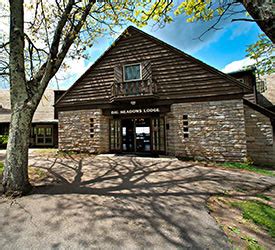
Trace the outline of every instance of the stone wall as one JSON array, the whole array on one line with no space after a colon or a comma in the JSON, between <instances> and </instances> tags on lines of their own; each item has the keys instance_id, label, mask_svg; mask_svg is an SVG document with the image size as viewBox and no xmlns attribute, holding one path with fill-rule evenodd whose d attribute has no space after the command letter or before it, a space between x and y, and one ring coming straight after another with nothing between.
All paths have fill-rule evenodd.
<instances>
[{"instance_id":1,"label":"stone wall","mask_svg":"<svg viewBox=\"0 0 275 250\"><path fill-rule=\"evenodd\" d=\"M82 152L97 153L108 152L109 148L109 122L108 117L102 115L102 111L98 109L93 109L91 110L63 111L59 113L59 149L63 151L73 151ZM94 130L94 134L91 139L90 124L90 119L93 118Z\"/></svg>"},{"instance_id":2,"label":"stone wall","mask_svg":"<svg viewBox=\"0 0 275 250\"><path fill-rule=\"evenodd\" d=\"M258 102L259 105L269 108L275 105L275 74L270 74L272 75L268 75L262 78L263 82L264 80L266 85L266 89L264 92L260 93L259 92L257 96Z\"/></svg>"},{"instance_id":3,"label":"stone wall","mask_svg":"<svg viewBox=\"0 0 275 250\"><path fill-rule=\"evenodd\" d=\"M271 123L270 118L251 108L245 105L244 107L245 113L245 121L247 137L247 145L248 157L252 159L256 163L264 164L265 163L275 163L275 150L274 135L274 131Z\"/></svg>"},{"instance_id":4,"label":"stone wall","mask_svg":"<svg viewBox=\"0 0 275 250\"><path fill-rule=\"evenodd\" d=\"M225 100L223 101L217 101L190 103L173 104L171 107L171 111L167 116L167 123L169 123L169 128L167 131L167 152L173 155L185 157L189 157L201 160L220 161L246 161L246 141L243 100ZM183 115L188 115L188 138L184 138L183 125Z\"/></svg>"}]
</instances>

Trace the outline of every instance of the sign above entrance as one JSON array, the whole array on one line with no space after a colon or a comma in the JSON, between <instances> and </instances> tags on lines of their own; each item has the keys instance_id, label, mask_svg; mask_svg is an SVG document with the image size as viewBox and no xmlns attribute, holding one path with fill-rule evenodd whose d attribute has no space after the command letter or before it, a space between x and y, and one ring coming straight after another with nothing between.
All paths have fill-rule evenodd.
<instances>
[{"instance_id":1,"label":"sign above entrance","mask_svg":"<svg viewBox=\"0 0 275 250\"><path fill-rule=\"evenodd\" d=\"M110 111L111 115L115 115L132 114L138 114L155 113L159 113L160 111L160 109L158 108L143 108L139 109L133 109L117 110L112 110Z\"/></svg>"},{"instance_id":2,"label":"sign above entrance","mask_svg":"<svg viewBox=\"0 0 275 250\"><path fill-rule=\"evenodd\" d=\"M127 106L121 107L116 107L108 109L103 109L102 111L104 115L119 116L123 116L123 117L128 115L131 116L137 116L142 115L140 116L153 115L157 115L164 114L168 112L170 112L170 105L155 106L147 107L142 106L132 107L128 105L128 108Z\"/></svg>"}]
</instances>

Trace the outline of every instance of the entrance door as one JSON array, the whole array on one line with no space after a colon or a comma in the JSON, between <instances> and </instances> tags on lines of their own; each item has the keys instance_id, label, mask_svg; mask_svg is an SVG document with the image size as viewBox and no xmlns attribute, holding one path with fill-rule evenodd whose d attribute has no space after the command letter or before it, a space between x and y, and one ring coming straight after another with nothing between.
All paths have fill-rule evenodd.
<instances>
[{"instance_id":1,"label":"entrance door","mask_svg":"<svg viewBox=\"0 0 275 250\"><path fill-rule=\"evenodd\" d=\"M121 149L121 120L119 119L114 119L110 120L110 147L111 151L120 151Z\"/></svg>"},{"instance_id":2,"label":"entrance door","mask_svg":"<svg viewBox=\"0 0 275 250\"><path fill-rule=\"evenodd\" d=\"M165 151L165 123L163 117L149 118L144 118L118 119L114 119L110 120L110 150L120 152L118 151L127 152L140 152L147 153L145 152L164 153Z\"/></svg>"},{"instance_id":3,"label":"entrance door","mask_svg":"<svg viewBox=\"0 0 275 250\"><path fill-rule=\"evenodd\" d=\"M122 120L121 124L122 130L122 151L127 152L135 152L135 132L134 134L135 128L135 119L124 119L126 120Z\"/></svg>"},{"instance_id":4,"label":"entrance door","mask_svg":"<svg viewBox=\"0 0 275 250\"><path fill-rule=\"evenodd\" d=\"M159 117L157 118L152 118L151 122L152 132L152 151L155 152L165 152L165 122L164 117Z\"/></svg>"},{"instance_id":5,"label":"entrance door","mask_svg":"<svg viewBox=\"0 0 275 250\"><path fill-rule=\"evenodd\" d=\"M150 118L136 118L134 119L126 119L122 120L122 151L127 152L150 152L151 150L150 126Z\"/></svg>"},{"instance_id":6,"label":"entrance door","mask_svg":"<svg viewBox=\"0 0 275 250\"><path fill-rule=\"evenodd\" d=\"M150 119L148 118L137 118L139 119L135 119L135 127L136 145L136 152L149 152L151 151L151 147L150 128Z\"/></svg>"}]
</instances>

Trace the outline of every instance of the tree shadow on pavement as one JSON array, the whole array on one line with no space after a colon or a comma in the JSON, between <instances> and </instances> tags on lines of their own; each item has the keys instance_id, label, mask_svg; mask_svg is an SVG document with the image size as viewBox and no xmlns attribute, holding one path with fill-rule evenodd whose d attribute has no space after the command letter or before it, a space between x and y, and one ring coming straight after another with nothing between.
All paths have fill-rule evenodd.
<instances>
[{"instance_id":1,"label":"tree shadow on pavement","mask_svg":"<svg viewBox=\"0 0 275 250\"><path fill-rule=\"evenodd\" d=\"M228 195L228 190L240 188L249 190L253 192L267 187L270 183L263 183L261 179L250 177L245 177L241 174L224 172L198 166L193 163L169 160L163 161L157 159L151 160L132 157L97 157L92 159L69 156L65 158L48 159L43 162L38 161L32 165L47 171L52 181L44 185L36 186L30 196L32 200L40 202L37 209L43 216L40 223L44 225L43 231L52 232L58 232L69 223L73 227L66 230L62 238L53 243L51 247L58 246L66 246L66 241L72 241L80 247L116 248L187 248L198 249L213 248L226 249L230 247L223 232L209 214L206 202L210 195Z\"/></svg>"}]
</instances>

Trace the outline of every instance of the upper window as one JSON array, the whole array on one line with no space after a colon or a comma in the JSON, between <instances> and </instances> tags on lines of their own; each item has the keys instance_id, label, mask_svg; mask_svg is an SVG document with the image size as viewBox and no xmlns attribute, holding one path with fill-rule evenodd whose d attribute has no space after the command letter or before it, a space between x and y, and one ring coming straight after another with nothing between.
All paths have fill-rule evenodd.
<instances>
[{"instance_id":1,"label":"upper window","mask_svg":"<svg viewBox=\"0 0 275 250\"><path fill-rule=\"evenodd\" d=\"M127 81L140 80L141 78L141 65L139 64L133 64L131 65L125 65L124 68L124 80Z\"/></svg>"}]
</instances>

